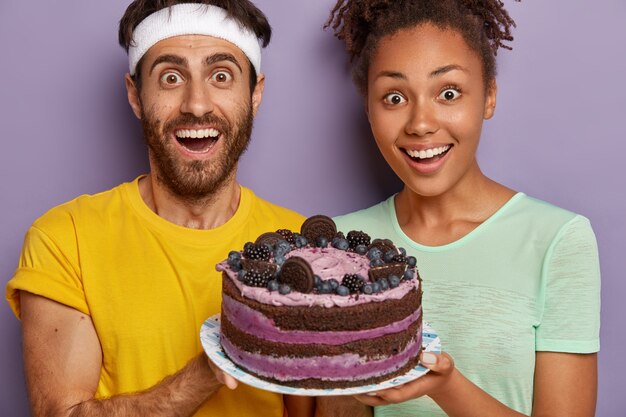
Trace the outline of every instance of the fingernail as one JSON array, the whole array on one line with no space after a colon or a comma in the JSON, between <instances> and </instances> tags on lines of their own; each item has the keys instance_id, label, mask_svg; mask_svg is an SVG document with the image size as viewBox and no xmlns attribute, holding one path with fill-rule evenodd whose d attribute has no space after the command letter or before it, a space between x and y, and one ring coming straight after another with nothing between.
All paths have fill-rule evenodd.
<instances>
[{"instance_id":1,"label":"fingernail","mask_svg":"<svg viewBox=\"0 0 626 417\"><path fill-rule=\"evenodd\" d=\"M370 392L366 393L366 395L371 396L377 396L377 392Z\"/></svg>"},{"instance_id":2,"label":"fingernail","mask_svg":"<svg viewBox=\"0 0 626 417\"><path fill-rule=\"evenodd\" d=\"M422 355L422 363L425 364L431 365L436 364L437 360L437 356L435 354L428 352L424 352Z\"/></svg>"}]
</instances>

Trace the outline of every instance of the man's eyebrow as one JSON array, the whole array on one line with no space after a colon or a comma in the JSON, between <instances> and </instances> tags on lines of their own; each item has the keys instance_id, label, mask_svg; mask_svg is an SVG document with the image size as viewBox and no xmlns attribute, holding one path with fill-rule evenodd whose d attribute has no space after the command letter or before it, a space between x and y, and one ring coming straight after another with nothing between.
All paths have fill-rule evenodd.
<instances>
[{"instance_id":1,"label":"man's eyebrow","mask_svg":"<svg viewBox=\"0 0 626 417\"><path fill-rule=\"evenodd\" d=\"M407 80L407 78L403 73L395 71L382 71L378 74L377 74L376 78L383 77L388 77L396 79Z\"/></svg>"},{"instance_id":2,"label":"man's eyebrow","mask_svg":"<svg viewBox=\"0 0 626 417\"><path fill-rule=\"evenodd\" d=\"M160 56L155 60L150 69L150 75L156 66L162 63L169 63L174 64L180 66L187 67L188 63L186 59L182 57L175 55L170 54L166 54Z\"/></svg>"},{"instance_id":3,"label":"man's eyebrow","mask_svg":"<svg viewBox=\"0 0 626 417\"><path fill-rule=\"evenodd\" d=\"M429 74L430 77L437 77L454 70L458 70L468 73L466 72L470 72L465 68L459 65L455 64L451 64L449 65L443 66L436 69Z\"/></svg>"},{"instance_id":4,"label":"man's eyebrow","mask_svg":"<svg viewBox=\"0 0 626 417\"><path fill-rule=\"evenodd\" d=\"M235 56L229 53L217 53L209 56L205 59L205 65L209 66L222 61L227 61L231 62L236 65L240 72L243 72L242 68Z\"/></svg>"}]
</instances>

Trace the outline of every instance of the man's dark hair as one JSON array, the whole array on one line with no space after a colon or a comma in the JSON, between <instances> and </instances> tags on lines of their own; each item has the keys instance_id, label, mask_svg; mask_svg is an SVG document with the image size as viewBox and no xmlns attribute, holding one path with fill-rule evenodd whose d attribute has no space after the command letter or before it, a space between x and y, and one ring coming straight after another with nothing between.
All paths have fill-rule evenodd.
<instances>
[{"instance_id":1,"label":"man's dark hair","mask_svg":"<svg viewBox=\"0 0 626 417\"><path fill-rule=\"evenodd\" d=\"M496 76L496 62L495 57L499 48L512 49L505 42L512 41L511 29L516 24L506 11L501 0L338 0L325 26L334 29L336 37L345 42L347 51L353 64L352 71L354 82L362 95L367 95L367 76L370 60L381 38L407 28L414 27L420 24L430 23L443 29L451 29L460 33L471 49L475 51L481 59L483 66L483 73L486 87Z\"/></svg>"},{"instance_id":2,"label":"man's dark hair","mask_svg":"<svg viewBox=\"0 0 626 417\"><path fill-rule=\"evenodd\" d=\"M160 10L177 4L190 3L212 5L219 7L225 10L228 16L235 20L243 27L254 33L261 42L261 46L265 47L270 43L272 29L264 13L248 0L135 0L128 7L120 22L118 35L119 43L127 52L132 43L132 38L135 28L148 16ZM257 81L257 72L248 59L250 70L250 91L253 91ZM141 65L141 59L137 66L133 79L137 88L140 89L141 83L140 69Z\"/></svg>"}]
</instances>

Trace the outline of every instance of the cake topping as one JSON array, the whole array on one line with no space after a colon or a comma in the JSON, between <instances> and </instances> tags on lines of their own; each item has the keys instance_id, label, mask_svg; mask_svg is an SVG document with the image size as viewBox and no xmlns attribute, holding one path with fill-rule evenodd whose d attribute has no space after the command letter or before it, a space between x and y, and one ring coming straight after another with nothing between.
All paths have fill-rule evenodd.
<instances>
[{"instance_id":1,"label":"cake topping","mask_svg":"<svg viewBox=\"0 0 626 417\"><path fill-rule=\"evenodd\" d=\"M396 247L391 240L387 239L374 239L369 246L368 249L376 248L380 250L381 254L382 255L386 253L391 250L395 252L395 253L399 253L398 249Z\"/></svg>"},{"instance_id":2,"label":"cake topping","mask_svg":"<svg viewBox=\"0 0 626 417\"><path fill-rule=\"evenodd\" d=\"M243 256L248 259L269 261L271 255L271 251L269 247L263 244L258 245L251 242L247 242L244 246Z\"/></svg>"},{"instance_id":3,"label":"cake topping","mask_svg":"<svg viewBox=\"0 0 626 417\"><path fill-rule=\"evenodd\" d=\"M268 233L264 233L257 238L255 242L257 246L261 245L266 245L275 246L278 241L280 240L284 240L284 237L280 234L276 232L266 232Z\"/></svg>"},{"instance_id":4,"label":"cake topping","mask_svg":"<svg viewBox=\"0 0 626 417\"><path fill-rule=\"evenodd\" d=\"M406 268L406 264L400 263L396 263L394 264L388 264L378 267L373 267L368 271L368 275L371 281L373 282L383 278L388 278L392 275L399 277L403 277L405 273Z\"/></svg>"},{"instance_id":5,"label":"cake topping","mask_svg":"<svg viewBox=\"0 0 626 417\"><path fill-rule=\"evenodd\" d=\"M309 293L313 290L315 281L313 272L308 262L300 257L294 256L285 261L278 276L279 283L288 285L290 289L303 293Z\"/></svg>"},{"instance_id":6,"label":"cake topping","mask_svg":"<svg viewBox=\"0 0 626 417\"><path fill-rule=\"evenodd\" d=\"M330 242L335 237L337 230L335 223L330 217L323 215L316 215L308 218L301 226L301 234L305 236L311 244L316 244L319 237L323 237L326 238L326 242Z\"/></svg>"},{"instance_id":7,"label":"cake topping","mask_svg":"<svg viewBox=\"0 0 626 417\"><path fill-rule=\"evenodd\" d=\"M342 280L341 285L347 288L352 293L358 293L362 288L364 283L364 279L360 275L356 274L345 274Z\"/></svg>"},{"instance_id":8,"label":"cake topping","mask_svg":"<svg viewBox=\"0 0 626 417\"><path fill-rule=\"evenodd\" d=\"M366 247L370 244L371 240L370 236L366 233L362 231L350 231L347 236L347 239L349 243L349 247L356 250L356 247L362 245Z\"/></svg>"}]
</instances>

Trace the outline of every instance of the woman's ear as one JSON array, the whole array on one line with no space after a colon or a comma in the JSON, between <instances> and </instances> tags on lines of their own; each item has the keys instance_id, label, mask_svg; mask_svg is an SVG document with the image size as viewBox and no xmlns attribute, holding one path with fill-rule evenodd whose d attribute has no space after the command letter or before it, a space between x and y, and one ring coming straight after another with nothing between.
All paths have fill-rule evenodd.
<instances>
[{"instance_id":1,"label":"woman's ear","mask_svg":"<svg viewBox=\"0 0 626 417\"><path fill-rule=\"evenodd\" d=\"M494 80L490 82L490 83L487 89L486 94L484 112L483 116L485 120L490 119L494 115L496 106L497 86L496 81Z\"/></svg>"}]
</instances>

